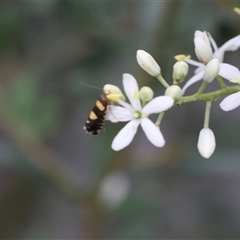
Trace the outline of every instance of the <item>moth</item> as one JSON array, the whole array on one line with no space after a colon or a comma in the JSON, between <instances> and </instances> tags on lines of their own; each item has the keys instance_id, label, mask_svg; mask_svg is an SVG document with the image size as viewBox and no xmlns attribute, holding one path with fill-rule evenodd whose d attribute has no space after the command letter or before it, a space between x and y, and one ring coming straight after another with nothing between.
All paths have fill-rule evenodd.
<instances>
[{"instance_id":1,"label":"moth","mask_svg":"<svg viewBox=\"0 0 240 240\"><path fill-rule=\"evenodd\" d=\"M84 129L85 129L87 133L91 133L92 135L96 135L101 131L104 126L105 122L105 117L107 109L107 106L110 105L110 101L108 100L107 96L110 92L111 91L106 91L102 93L96 102L95 105L90 113L88 118L86 122L85 121Z\"/></svg>"}]
</instances>

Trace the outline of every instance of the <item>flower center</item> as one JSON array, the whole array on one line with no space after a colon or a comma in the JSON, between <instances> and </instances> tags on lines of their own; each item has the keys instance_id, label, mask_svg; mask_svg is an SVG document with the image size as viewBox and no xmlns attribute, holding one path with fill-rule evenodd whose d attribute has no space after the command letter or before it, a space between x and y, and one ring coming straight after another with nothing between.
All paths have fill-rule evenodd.
<instances>
[{"instance_id":1,"label":"flower center","mask_svg":"<svg viewBox=\"0 0 240 240\"><path fill-rule=\"evenodd\" d=\"M136 111L133 116L135 117L133 118L140 119L142 116L141 112L137 111Z\"/></svg>"}]
</instances>

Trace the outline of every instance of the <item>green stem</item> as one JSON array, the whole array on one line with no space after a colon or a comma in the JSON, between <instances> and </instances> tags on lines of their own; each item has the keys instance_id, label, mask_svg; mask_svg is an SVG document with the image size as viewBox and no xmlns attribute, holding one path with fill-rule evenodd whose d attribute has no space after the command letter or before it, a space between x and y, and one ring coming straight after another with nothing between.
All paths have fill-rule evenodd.
<instances>
[{"instance_id":1,"label":"green stem","mask_svg":"<svg viewBox=\"0 0 240 240\"><path fill-rule=\"evenodd\" d=\"M161 112L158 117L157 121L156 121L155 125L159 127L162 119L165 113L166 112Z\"/></svg>"},{"instance_id":2,"label":"green stem","mask_svg":"<svg viewBox=\"0 0 240 240\"><path fill-rule=\"evenodd\" d=\"M228 88L227 87L227 86L221 77L218 75L216 78L218 82L222 89Z\"/></svg>"},{"instance_id":3,"label":"green stem","mask_svg":"<svg viewBox=\"0 0 240 240\"><path fill-rule=\"evenodd\" d=\"M167 88L169 87L169 84L165 81L161 75L161 74L157 76L157 78L164 87Z\"/></svg>"},{"instance_id":4,"label":"green stem","mask_svg":"<svg viewBox=\"0 0 240 240\"><path fill-rule=\"evenodd\" d=\"M203 81L202 84L199 89L197 93L195 94L198 95L202 94L203 90L205 89L208 84L207 82Z\"/></svg>"},{"instance_id":5,"label":"green stem","mask_svg":"<svg viewBox=\"0 0 240 240\"><path fill-rule=\"evenodd\" d=\"M180 105L180 104L197 101L202 101L200 100L207 101L211 101L216 99L222 96L229 94L235 93L240 91L240 85L236 85L238 86L227 87L223 89L208 93L198 95L196 94L190 96L182 97L176 104Z\"/></svg>"},{"instance_id":6,"label":"green stem","mask_svg":"<svg viewBox=\"0 0 240 240\"><path fill-rule=\"evenodd\" d=\"M204 123L204 128L209 128L209 124L210 114L212 101L207 101L206 104L205 112Z\"/></svg>"}]
</instances>

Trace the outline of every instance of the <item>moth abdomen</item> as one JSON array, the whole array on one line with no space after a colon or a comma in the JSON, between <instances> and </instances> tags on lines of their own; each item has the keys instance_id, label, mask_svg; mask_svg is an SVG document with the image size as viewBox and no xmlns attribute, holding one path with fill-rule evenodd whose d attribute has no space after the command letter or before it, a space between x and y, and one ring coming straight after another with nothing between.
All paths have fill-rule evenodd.
<instances>
[{"instance_id":1,"label":"moth abdomen","mask_svg":"<svg viewBox=\"0 0 240 240\"><path fill-rule=\"evenodd\" d=\"M85 124L84 128L86 131L86 132L96 135L100 132L103 127L105 123L105 117L107 109L108 104L109 106L109 101L106 93L102 93L101 95L96 102L95 105L90 113L88 118Z\"/></svg>"}]
</instances>

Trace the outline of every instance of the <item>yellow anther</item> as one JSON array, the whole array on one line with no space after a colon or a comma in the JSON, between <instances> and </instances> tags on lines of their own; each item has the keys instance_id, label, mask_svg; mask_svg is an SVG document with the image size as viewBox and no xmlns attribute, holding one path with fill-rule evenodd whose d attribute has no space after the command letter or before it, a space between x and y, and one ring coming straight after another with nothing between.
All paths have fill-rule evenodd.
<instances>
[{"instance_id":1,"label":"yellow anther","mask_svg":"<svg viewBox=\"0 0 240 240\"><path fill-rule=\"evenodd\" d=\"M230 82L235 83L240 83L240 79L239 78L235 78L231 80L230 81Z\"/></svg>"},{"instance_id":2,"label":"yellow anther","mask_svg":"<svg viewBox=\"0 0 240 240\"><path fill-rule=\"evenodd\" d=\"M117 102L117 100L122 99L124 96L121 94L113 94L111 93L107 95L108 100L111 102Z\"/></svg>"},{"instance_id":3,"label":"yellow anther","mask_svg":"<svg viewBox=\"0 0 240 240\"><path fill-rule=\"evenodd\" d=\"M191 58L191 56L189 55L179 54L181 55L176 55L174 58L178 61L185 61Z\"/></svg>"}]
</instances>

